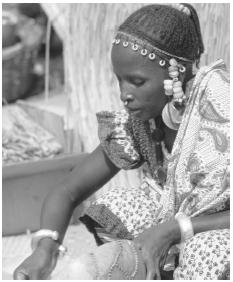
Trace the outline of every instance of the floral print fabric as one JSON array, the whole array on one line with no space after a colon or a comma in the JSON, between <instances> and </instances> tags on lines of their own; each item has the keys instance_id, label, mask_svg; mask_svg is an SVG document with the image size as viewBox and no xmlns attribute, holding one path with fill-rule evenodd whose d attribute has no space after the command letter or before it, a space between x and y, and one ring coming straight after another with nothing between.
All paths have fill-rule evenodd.
<instances>
[{"instance_id":1,"label":"floral print fabric","mask_svg":"<svg viewBox=\"0 0 233 282\"><path fill-rule=\"evenodd\" d=\"M199 233L187 241L186 241L182 251L180 253L179 262L179 266L175 269L174 274L174 280L230 280L230 229L224 229L222 230L217 230Z\"/></svg>"},{"instance_id":2,"label":"floral print fabric","mask_svg":"<svg viewBox=\"0 0 233 282\"><path fill-rule=\"evenodd\" d=\"M133 237L137 236L140 233L154 224L157 220L157 216L161 207L156 200L155 196L152 191L149 193L142 189L129 188L127 190L121 187L122 188L115 188L111 189L101 197L98 198L93 205L104 205L117 217L121 219L121 221ZM98 218L95 219L98 220Z\"/></svg>"}]
</instances>

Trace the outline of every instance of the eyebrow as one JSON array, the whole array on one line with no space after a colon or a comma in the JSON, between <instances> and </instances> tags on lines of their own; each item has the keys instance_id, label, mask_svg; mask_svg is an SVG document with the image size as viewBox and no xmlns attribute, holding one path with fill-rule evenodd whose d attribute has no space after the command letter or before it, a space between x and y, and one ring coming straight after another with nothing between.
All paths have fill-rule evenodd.
<instances>
[{"instance_id":1,"label":"eyebrow","mask_svg":"<svg viewBox=\"0 0 233 282\"><path fill-rule=\"evenodd\" d=\"M123 74L125 77L131 77L132 78L133 77L144 78L145 80L146 76L141 73L140 73L136 71L136 72L129 73ZM112 66L112 70L116 76L119 76L119 74L115 71L113 67Z\"/></svg>"},{"instance_id":2,"label":"eyebrow","mask_svg":"<svg viewBox=\"0 0 233 282\"><path fill-rule=\"evenodd\" d=\"M127 78L133 78L146 79L146 77L142 75L138 74L128 74L124 76Z\"/></svg>"}]
</instances>

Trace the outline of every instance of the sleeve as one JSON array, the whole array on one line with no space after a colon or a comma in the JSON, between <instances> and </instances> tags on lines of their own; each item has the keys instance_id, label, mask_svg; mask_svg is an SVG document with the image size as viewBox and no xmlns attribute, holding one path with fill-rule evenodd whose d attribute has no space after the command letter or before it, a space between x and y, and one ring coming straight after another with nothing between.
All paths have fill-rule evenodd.
<instances>
[{"instance_id":1,"label":"sleeve","mask_svg":"<svg viewBox=\"0 0 233 282\"><path fill-rule=\"evenodd\" d=\"M105 111L97 113L98 126L98 133L101 144L105 152L111 161L119 168L127 170L139 167L142 163L142 157L140 154L133 136L132 129L128 113L124 110L120 111L112 112Z\"/></svg>"}]
</instances>

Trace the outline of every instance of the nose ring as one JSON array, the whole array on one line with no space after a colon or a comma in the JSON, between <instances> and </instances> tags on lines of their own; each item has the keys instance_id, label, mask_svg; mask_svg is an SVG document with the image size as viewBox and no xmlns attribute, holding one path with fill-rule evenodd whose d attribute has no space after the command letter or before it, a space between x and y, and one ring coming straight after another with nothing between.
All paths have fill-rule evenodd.
<instances>
[{"instance_id":1,"label":"nose ring","mask_svg":"<svg viewBox=\"0 0 233 282\"><path fill-rule=\"evenodd\" d=\"M124 101L124 105L127 106L130 100L133 100L133 95L129 94L127 95L126 96L126 100Z\"/></svg>"}]
</instances>

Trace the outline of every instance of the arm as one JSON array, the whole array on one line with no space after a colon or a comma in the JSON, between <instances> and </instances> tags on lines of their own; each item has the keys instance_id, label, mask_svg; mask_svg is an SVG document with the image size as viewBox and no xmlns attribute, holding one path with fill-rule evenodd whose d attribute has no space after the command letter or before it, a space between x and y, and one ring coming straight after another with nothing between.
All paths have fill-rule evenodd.
<instances>
[{"instance_id":1,"label":"arm","mask_svg":"<svg viewBox=\"0 0 233 282\"><path fill-rule=\"evenodd\" d=\"M101 146L98 146L92 153L88 154L82 165L75 168L72 171L59 187L56 187L53 191L49 193L44 202L41 215L41 229L49 229L58 231L60 236L59 241L62 242L72 214L76 206L100 188L120 170L108 159ZM55 267L57 259L57 255L58 243L49 238L40 239L38 246L30 256L24 260L14 272L14 279L24 280L39 279L46 279Z\"/></svg>"},{"instance_id":2,"label":"arm","mask_svg":"<svg viewBox=\"0 0 233 282\"><path fill-rule=\"evenodd\" d=\"M230 211L228 210L208 215L199 215L201 216L191 218L191 220L193 227L194 234L207 231L218 229L221 229L230 228ZM181 238L181 235L179 226L176 220L170 220L168 226L169 224L168 234L174 244L179 243Z\"/></svg>"},{"instance_id":3,"label":"arm","mask_svg":"<svg viewBox=\"0 0 233 282\"><path fill-rule=\"evenodd\" d=\"M90 154L89 154L83 162L81 167L75 168L73 170L58 188L48 194L43 205L41 217L41 229L49 229L58 231L60 235L60 242L63 238L73 212L76 206L100 188L116 174L119 170L109 159L105 154L101 146L99 146ZM44 244L46 240L41 240L41 244ZM52 244L52 240L48 240Z\"/></svg>"},{"instance_id":4,"label":"arm","mask_svg":"<svg viewBox=\"0 0 233 282\"><path fill-rule=\"evenodd\" d=\"M205 215L197 217L192 218L191 220L193 225L194 233L194 234L206 231L218 229L229 229L230 227L230 210L226 210L228 211L224 211L209 215Z\"/></svg>"},{"instance_id":5,"label":"arm","mask_svg":"<svg viewBox=\"0 0 233 282\"><path fill-rule=\"evenodd\" d=\"M168 251L172 245L180 243L181 238L181 234L179 224L174 218L168 221L152 227L148 229L138 236L135 241L137 247L141 250L142 254L147 270L147 279L153 279L155 275L160 279L160 271L159 269L161 265L164 265ZM230 228L230 210L208 215L204 215L192 218L191 217L191 221L193 226L194 234L211 230L220 229Z\"/></svg>"}]
</instances>

